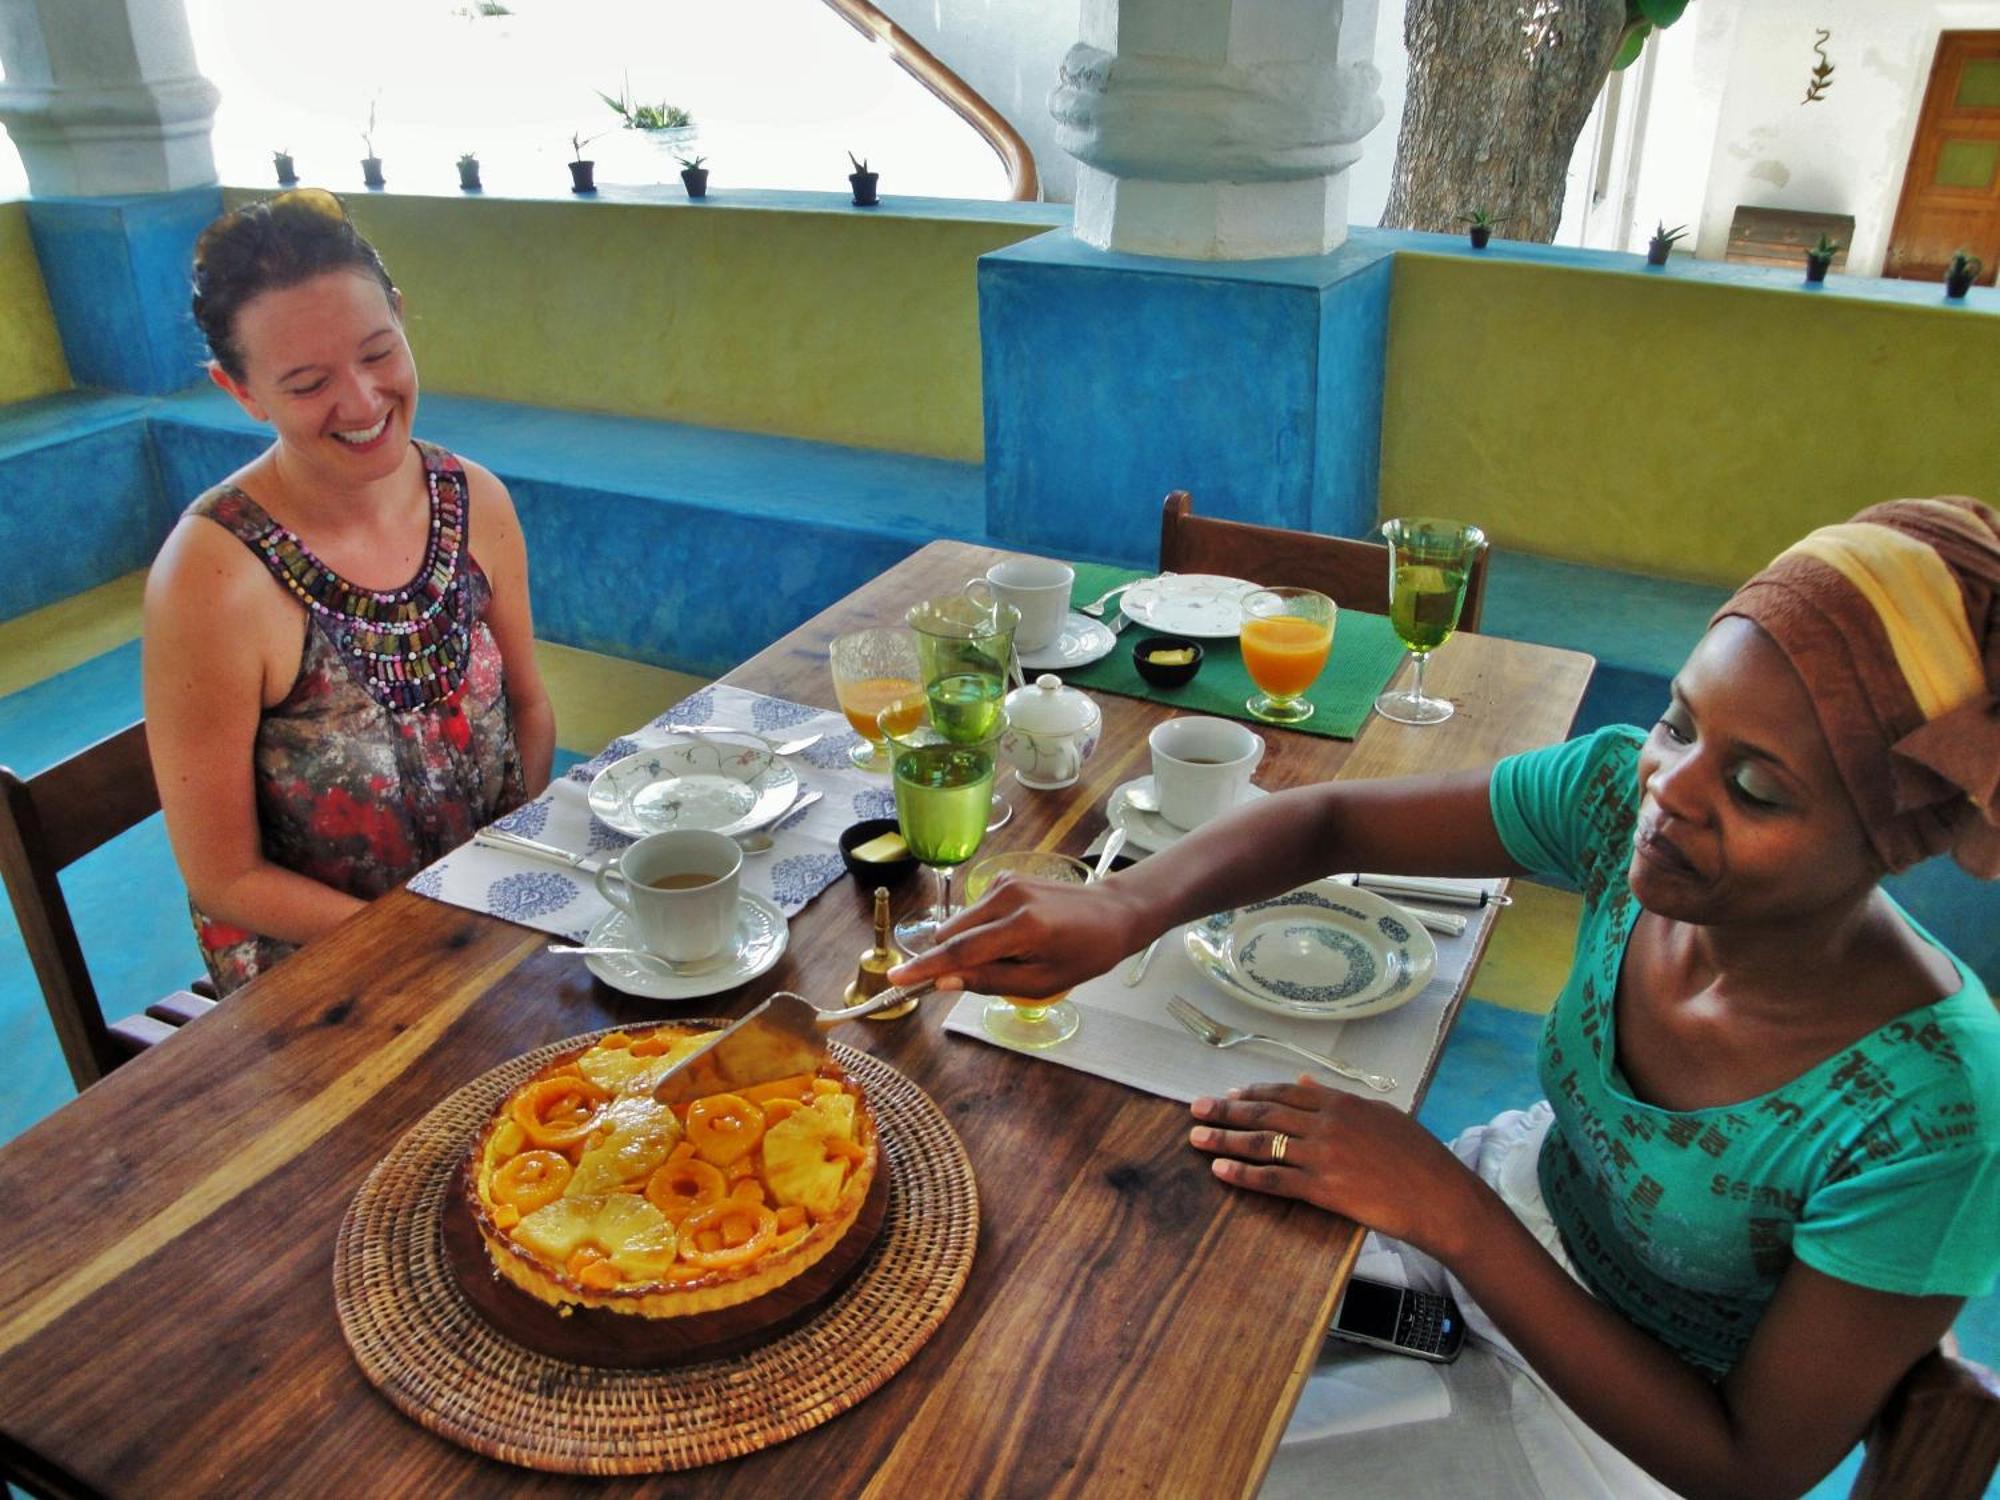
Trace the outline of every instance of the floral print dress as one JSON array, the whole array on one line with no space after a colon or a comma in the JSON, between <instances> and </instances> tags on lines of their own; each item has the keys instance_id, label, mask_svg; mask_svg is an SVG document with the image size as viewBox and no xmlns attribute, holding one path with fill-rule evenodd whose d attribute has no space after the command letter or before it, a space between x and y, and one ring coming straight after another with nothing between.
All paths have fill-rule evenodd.
<instances>
[{"instance_id":1,"label":"floral print dress","mask_svg":"<svg viewBox=\"0 0 2000 1500\"><path fill-rule=\"evenodd\" d=\"M469 838L474 830L526 801L524 778L509 711L501 655L486 620L492 587L469 551L467 478L458 462L441 448L418 442L430 494L430 536L416 577L392 592L361 589L341 578L244 491L224 484L199 497L186 512L221 524L244 542L308 612L300 671L286 699L263 712L254 747L254 783L264 856L273 863L365 900L382 895ZM203 958L219 993L227 994L292 952L293 946L208 917L189 902Z\"/></svg>"}]
</instances>

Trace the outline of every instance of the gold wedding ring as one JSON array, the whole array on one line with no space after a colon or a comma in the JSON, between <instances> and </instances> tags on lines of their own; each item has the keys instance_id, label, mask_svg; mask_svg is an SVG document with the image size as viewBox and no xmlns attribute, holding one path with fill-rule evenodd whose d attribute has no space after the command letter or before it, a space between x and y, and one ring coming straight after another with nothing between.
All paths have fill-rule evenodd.
<instances>
[{"instance_id":1,"label":"gold wedding ring","mask_svg":"<svg viewBox=\"0 0 2000 1500\"><path fill-rule=\"evenodd\" d=\"M1290 1137L1284 1133L1280 1132L1274 1134L1270 1150L1270 1160L1275 1163L1284 1163L1290 1142Z\"/></svg>"}]
</instances>

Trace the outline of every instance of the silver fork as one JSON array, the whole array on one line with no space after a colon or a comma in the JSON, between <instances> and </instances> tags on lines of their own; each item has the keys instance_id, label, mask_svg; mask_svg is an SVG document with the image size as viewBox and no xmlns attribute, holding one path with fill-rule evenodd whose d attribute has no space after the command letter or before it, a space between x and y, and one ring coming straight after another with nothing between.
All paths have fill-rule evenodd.
<instances>
[{"instance_id":1,"label":"silver fork","mask_svg":"<svg viewBox=\"0 0 2000 1500\"><path fill-rule=\"evenodd\" d=\"M1111 588L1094 601L1080 606L1081 612L1095 618L1102 618L1107 605L1111 600L1144 579L1135 579Z\"/></svg>"},{"instance_id":2,"label":"silver fork","mask_svg":"<svg viewBox=\"0 0 2000 1500\"><path fill-rule=\"evenodd\" d=\"M1168 1002L1167 1011L1189 1031L1208 1046L1224 1049L1251 1042L1261 1042L1284 1049L1318 1066L1380 1092L1393 1092L1398 1085L1393 1078L1357 1069L1339 1059L1310 1050L1280 1038L1247 1031L1221 1022L1203 1012L1183 997L1175 995Z\"/></svg>"},{"instance_id":3,"label":"silver fork","mask_svg":"<svg viewBox=\"0 0 2000 1500\"><path fill-rule=\"evenodd\" d=\"M789 756L813 745L825 736L820 732L781 741L753 730L732 729L724 726L682 725L662 725L663 731L671 734L694 735L720 735L762 739L776 756Z\"/></svg>"}]
</instances>

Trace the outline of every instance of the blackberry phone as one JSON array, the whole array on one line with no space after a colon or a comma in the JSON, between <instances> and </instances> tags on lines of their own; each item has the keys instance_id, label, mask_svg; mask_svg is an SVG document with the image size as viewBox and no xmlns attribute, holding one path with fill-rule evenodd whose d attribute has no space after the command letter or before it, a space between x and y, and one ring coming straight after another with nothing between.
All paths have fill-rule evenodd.
<instances>
[{"instance_id":1,"label":"blackberry phone","mask_svg":"<svg viewBox=\"0 0 2000 1500\"><path fill-rule=\"evenodd\" d=\"M1464 1340L1464 1318L1450 1295L1420 1291L1352 1276L1329 1331L1336 1337L1437 1362L1450 1362L1458 1356Z\"/></svg>"}]
</instances>

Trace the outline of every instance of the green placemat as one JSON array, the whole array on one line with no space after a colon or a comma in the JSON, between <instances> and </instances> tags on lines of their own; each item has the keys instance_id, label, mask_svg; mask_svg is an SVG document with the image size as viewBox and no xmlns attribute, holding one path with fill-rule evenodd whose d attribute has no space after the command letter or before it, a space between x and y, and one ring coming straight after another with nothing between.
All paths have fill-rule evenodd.
<instances>
[{"instance_id":1,"label":"green placemat","mask_svg":"<svg viewBox=\"0 0 2000 1500\"><path fill-rule=\"evenodd\" d=\"M1332 650L1326 670L1305 696L1316 706L1313 716L1301 724L1284 727L1323 737L1353 739L1368 718L1374 701L1401 664L1406 651L1384 616L1342 608L1337 618ZM1162 703L1188 711L1260 723L1247 712L1245 702L1258 691L1246 672L1236 640L1202 640L1204 658L1195 679L1179 689L1157 689L1141 679L1132 663L1132 643L1152 633L1136 622L1128 624L1111 654L1097 662L1061 674L1074 685ZM1073 589L1073 606L1092 601L1119 583L1151 575L1147 572L1079 562Z\"/></svg>"}]
</instances>

